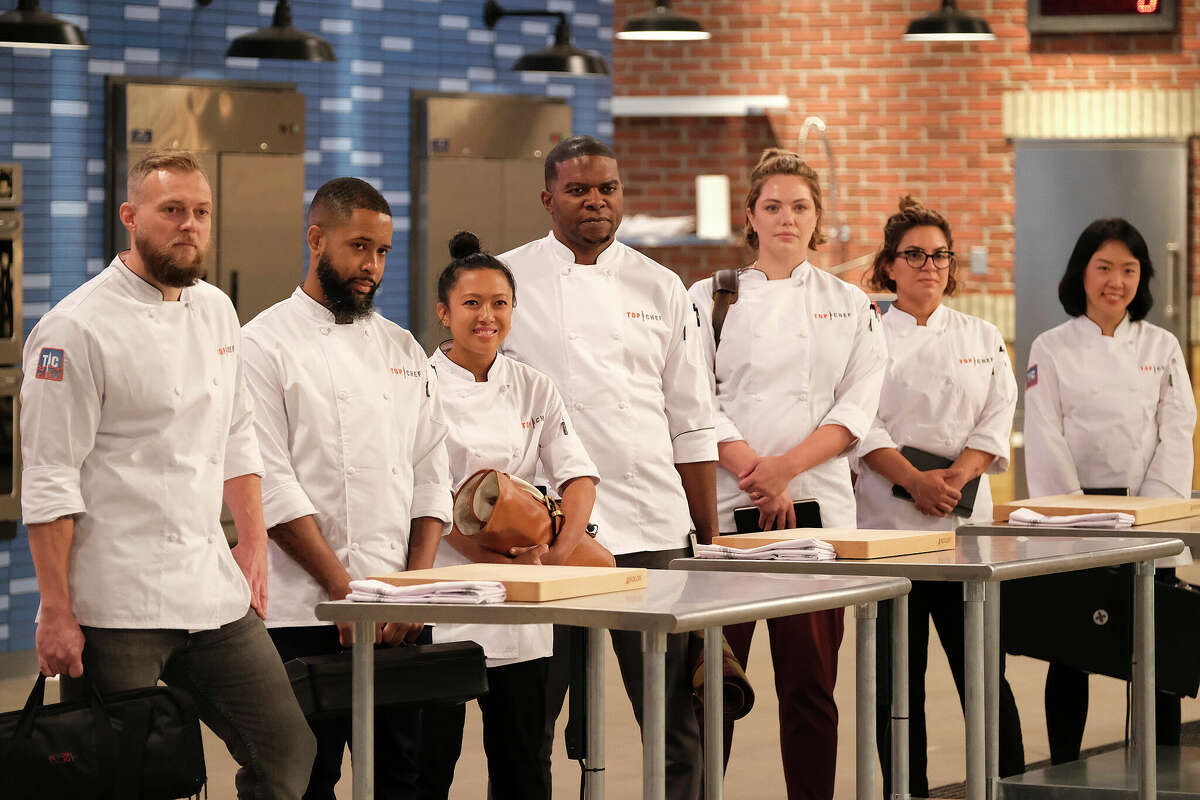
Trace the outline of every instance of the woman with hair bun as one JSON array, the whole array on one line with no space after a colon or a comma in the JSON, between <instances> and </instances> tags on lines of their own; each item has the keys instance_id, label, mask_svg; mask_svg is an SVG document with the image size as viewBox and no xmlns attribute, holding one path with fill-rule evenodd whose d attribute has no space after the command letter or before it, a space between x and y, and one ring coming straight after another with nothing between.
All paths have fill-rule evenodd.
<instances>
[{"instance_id":1,"label":"woman with hair bun","mask_svg":"<svg viewBox=\"0 0 1200 800\"><path fill-rule=\"evenodd\" d=\"M448 431L446 441L453 484L456 488L479 469L497 469L533 484L539 467L561 499L564 522L553 546L540 545L501 554L485 549L454 529L441 540L434 566L476 562L562 564L585 535L594 500L598 472L574 430L557 389L546 375L497 352L510 329L516 294L513 275L501 261L481 251L479 239L469 232L458 232L450 242L452 260L439 277L437 314L452 336L428 360L437 373ZM539 756L546 724L545 691L548 658L552 653L551 625L508 625L442 624L434 629L434 642L473 640L485 648L489 693L479 699L492 799L499 800L550 800L550 772ZM465 710L461 706L423 710L421 800L446 800L461 747Z\"/></svg>"},{"instance_id":2,"label":"woman with hair bun","mask_svg":"<svg viewBox=\"0 0 1200 800\"><path fill-rule=\"evenodd\" d=\"M815 497L824 527L855 527L854 500L847 457L873 421L887 355L878 316L863 291L811 265L806 256L825 240L821 232L822 198L817 173L794 153L769 148L753 171L746 201L746 240L758 258L736 273L737 300L714 318L714 278L699 281L689 292L701 318L701 338L709 368L718 443L717 498L720 531L736 532L735 509L750 507L760 530L795 528L795 502ZM828 800L834 794L838 711L833 696L838 651L843 633L843 613L841 609L768 620L779 712L781 750L788 799ZM725 627L725 635L739 661L745 666L755 622ZM727 759L734 726L725 723L725 753Z\"/></svg>"},{"instance_id":3,"label":"woman with hair bun","mask_svg":"<svg viewBox=\"0 0 1200 800\"><path fill-rule=\"evenodd\" d=\"M1027 481L1031 496L1084 493L1188 498L1191 492L1193 469L1192 438L1196 420L1196 406L1183 354L1177 339L1168 331L1144 320L1153 304L1150 287L1154 272L1145 240L1130 222L1116 218L1095 220L1079 236L1059 286L1059 300L1072 319L1039 335L1032 344L1026 378L1024 432ZM1045 702L1051 761L1056 764L1078 760L1088 708L1088 675L1079 669L1052 662L1046 675ZM1180 699L1159 691L1155 710L1158 744L1178 746L1180 738ZM1157 561L1160 574L1192 562L1187 549L1182 555Z\"/></svg>"},{"instance_id":4,"label":"woman with hair bun","mask_svg":"<svg viewBox=\"0 0 1200 800\"><path fill-rule=\"evenodd\" d=\"M876 419L857 449L855 495L860 529L954 530L962 524L992 520L992 502L987 473L1003 473L1009 466L1009 441L1018 390L1002 335L993 324L944 306L942 299L956 291L957 267L950 225L940 213L905 195L888 221L867 282L871 290L896 292L897 299L882 317L889 357ZM925 682L931 617L936 627L961 700L964 690L964 602L958 583L914 581L908 601L909 731L910 793L921 798L928 795L925 712ZM890 795L890 603L880 603L878 632L879 744L886 796ZM1000 698L1000 775L1006 776L1024 771L1024 754L1018 715L1012 692L1002 672Z\"/></svg>"}]
</instances>

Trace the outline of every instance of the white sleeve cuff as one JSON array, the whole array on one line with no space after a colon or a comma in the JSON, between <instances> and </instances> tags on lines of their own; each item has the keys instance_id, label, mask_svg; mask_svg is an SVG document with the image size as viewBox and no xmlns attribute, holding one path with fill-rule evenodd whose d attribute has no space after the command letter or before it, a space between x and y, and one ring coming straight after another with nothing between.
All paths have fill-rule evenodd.
<instances>
[{"instance_id":1,"label":"white sleeve cuff","mask_svg":"<svg viewBox=\"0 0 1200 800\"><path fill-rule=\"evenodd\" d=\"M424 484L415 486L410 511L410 518L432 517L449 524L452 520L452 494L445 485L437 484Z\"/></svg>"},{"instance_id":2,"label":"white sleeve cuff","mask_svg":"<svg viewBox=\"0 0 1200 800\"><path fill-rule=\"evenodd\" d=\"M262 504L265 524L268 529L281 524L306 516L316 514L316 508L298 482L289 482L263 492Z\"/></svg>"},{"instance_id":3,"label":"white sleeve cuff","mask_svg":"<svg viewBox=\"0 0 1200 800\"><path fill-rule=\"evenodd\" d=\"M690 463L712 461L718 461L717 448L717 438L713 428L703 428L678 434L672 442L674 463Z\"/></svg>"},{"instance_id":4,"label":"white sleeve cuff","mask_svg":"<svg viewBox=\"0 0 1200 800\"><path fill-rule=\"evenodd\" d=\"M65 516L84 513L86 509L80 489L80 474L78 470L68 467L33 467L22 470L21 498L23 522L27 525L50 522Z\"/></svg>"}]
</instances>

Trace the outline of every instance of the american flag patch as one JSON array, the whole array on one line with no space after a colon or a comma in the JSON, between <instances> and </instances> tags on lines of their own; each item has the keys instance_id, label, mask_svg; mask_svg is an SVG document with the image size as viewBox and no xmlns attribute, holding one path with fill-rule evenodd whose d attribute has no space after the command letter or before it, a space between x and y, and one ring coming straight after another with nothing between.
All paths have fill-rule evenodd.
<instances>
[{"instance_id":1,"label":"american flag patch","mask_svg":"<svg viewBox=\"0 0 1200 800\"><path fill-rule=\"evenodd\" d=\"M1027 380L1026 385L1027 390L1037 385L1038 381L1038 368L1036 364L1030 366L1027 370L1026 376Z\"/></svg>"},{"instance_id":2,"label":"american flag patch","mask_svg":"<svg viewBox=\"0 0 1200 800\"><path fill-rule=\"evenodd\" d=\"M39 357L35 378L56 381L62 381L65 361L64 350L46 347L42 349Z\"/></svg>"}]
</instances>

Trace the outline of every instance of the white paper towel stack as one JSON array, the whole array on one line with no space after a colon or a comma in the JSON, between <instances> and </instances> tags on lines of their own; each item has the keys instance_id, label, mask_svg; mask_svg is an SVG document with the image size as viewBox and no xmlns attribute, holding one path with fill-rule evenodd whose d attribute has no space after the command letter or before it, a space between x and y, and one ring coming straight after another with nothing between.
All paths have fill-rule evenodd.
<instances>
[{"instance_id":1,"label":"white paper towel stack","mask_svg":"<svg viewBox=\"0 0 1200 800\"><path fill-rule=\"evenodd\" d=\"M696 233L699 238L710 239L728 239L731 235L730 208L730 183L727 175L701 175L696 177Z\"/></svg>"}]
</instances>

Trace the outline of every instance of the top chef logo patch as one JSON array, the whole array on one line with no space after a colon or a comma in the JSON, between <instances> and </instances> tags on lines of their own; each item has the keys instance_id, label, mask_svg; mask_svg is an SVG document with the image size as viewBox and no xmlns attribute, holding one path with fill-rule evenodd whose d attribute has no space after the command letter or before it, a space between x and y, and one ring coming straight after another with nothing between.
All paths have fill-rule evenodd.
<instances>
[{"instance_id":1,"label":"top chef logo patch","mask_svg":"<svg viewBox=\"0 0 1200 800\"><path fill-rule=\"evenodd\" d=\"M406 377L420 378L422 375L422 370L418 369L402 368L391 367L390 370L391 374Z\"/></svg>"},{"instance_id":2,"label":"top chef logo patch","mask_svg":"<svg viewBox=\"0 0 1200 800\"><path fill-rule=\"evenodd\" d=\"M537 415L521 422L521 426L523 430L528 430L533 428L544 421L544 415Z\"/></svg>"},{"instance_id":3,"label":"top chef logo patch","mask_svg":"<svg viewBox=\"0 0 1200 800\"><path fill-rule=\"evenodd\" d=\"M39 357L36 378L61 382L63 378L65 359L64 350L46 347L42 349Z\"/></svg>"},{"instance_id":4,"label":"top chef logo patch","mask_svg":"<svg viewBox=\"0 0 1200 800\"><path fill-rule=\"evenodd\" d=\"M1140 365L1138 369L1142 372L1148 372L1153 373L1166 371L1166 364L1160 364L1158 365Z\"/></svg>"},{"instance_id":5,"label":"top chef logo patch","mask_svg":"<svg viewBox=\"0 0 1200 800\"><path fill-rule=\"evenodd\" d=\"M824 312L813 312L813 318L819 320L844 319L851 318L851 312L831 311Z\"/></svg>"},{"instance_id":6,"label":"top chef logo patch","mask_svg":"<svg viewBox=\"0 0 1200 800\"><path fill-rule=\"evenodd\" d=\"M1027 370L1027 375L1026 373L1027 381L1026 388L1029 389L1037 385L1038 381L1038 368L1036 364L1032 364Z\"/></svg>"},{"instance_id":7,"label":"top chef logo patch","mask_svg":"<svg viewBox=\"0 0 1200 800\"><path fill-rule=\"evenodd\" d=\"M645 321L663 321L663 315L658 313L647 311L627 311L627 318Z\"/></svg>"},{"instance_id":8,"label":"top chef logo patch","mask_svg":"<svg viewBox=\"0 0 1200 800\"><path fill-rule=\"evenodd\" d=\"M994 356L972 357L960 357L957 362L961 365L971 365L975 364L980 365L987 365L994 362Z\"/></svg>"},{"instance_id":9,"label":"top chef logo patch","mask_svg":"<svg viewBox=\"0 0 1200 800\"><path fill-rule=\"evenodd\" d=\"M218 354L223 356L224 355L233 354L236 350L235 345L230 344L218 348Z\"/></svg>"}]
</instances>

